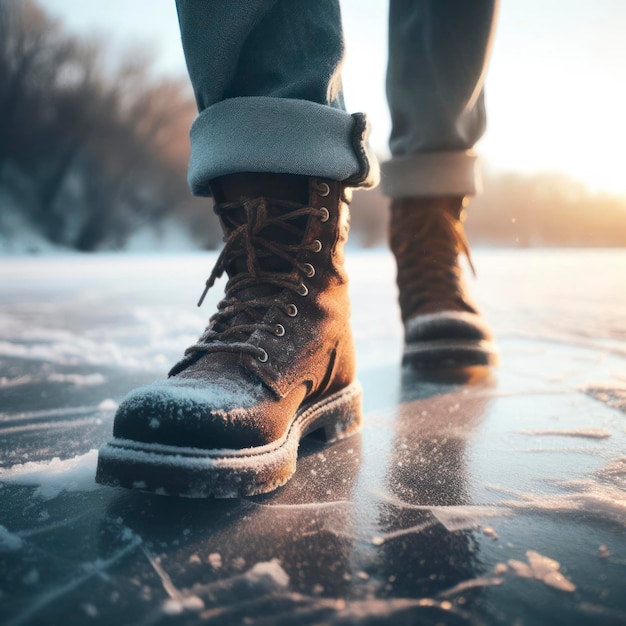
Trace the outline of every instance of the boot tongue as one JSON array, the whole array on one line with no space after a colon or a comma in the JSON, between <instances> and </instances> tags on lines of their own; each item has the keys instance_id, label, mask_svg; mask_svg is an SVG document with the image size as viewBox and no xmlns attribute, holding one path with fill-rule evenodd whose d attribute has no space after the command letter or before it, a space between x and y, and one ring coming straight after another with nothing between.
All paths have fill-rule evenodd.
<instances>
[{"instance_id":1,"label":"boot tongue","mask_svg":"<svg viewBox=\"0 0 626 626\"><path fill-rule=\"evenodd\" d=\"M226 236L240 225L247 223L251 233L274 243L281 244L299 244L292 232L279 226L263 226L267 216L276 217L288 210L271 201L282 200L307 205L309 200L309 178L304 176L277 174L233 174L214 179L211 183L211 189L216 203L240 203L240 208L230 209L221 221ZM292 268L291 263L259 247L257 260L260 271L289 273ZM268 284L261 284L249 287L245 290L247 298L253 298L270 296L277 291L278 287ZM242 253L227 266L227 273L230 277L243 272L249 272L246 254ZM289 221L289 225L303 232L306 227L307 216ZM239 314L232 320L235 324L247 322L247 315Z\"/></svg>"},{"instance_id":2,"label":"boot tongue","mask_svg":"<svg viewBox=\"0 0 626 626\"><path fill-rule=\"evenodd\" d=\"M268 216L276 217L286 210L272 204L272 199L293 202L303 205L309 204L309 179L305 176L274 174L244 173L246 174L232 174L214 179L211 183L211 189L216 203L241 203L241 208L228 211L228 224L222 219L222 226L226 235L240 225L248 222L252 232L272 242L287 244L297 244L289 230L278 227L262 227L264 219L263 212L267 211ZM286 261L277 257L263 256L259 259L260 268L265 271L280 272L289 272L292 266ZM229 276L247 271L247 259L241 256L226 269ZM259 198L265 198L265 207L250 205L247 212L244 204ZM304 230L306 223L306 216L291 222L292 225Z\"/></svg>"},{"instance_id":3,"label":"boot tongue","mask_svg":"<svg viewBox=\"0 0 626 626\"><path fill-rule=\"evenodd\" d=\"M295 175L281 174L251 173L224 175L211 181L211 188L213 196L216 202L240 202L244 199L263 197L273 198L301 203L303 205L308 203L308 177Z\"/></svg>"}]
</instances>

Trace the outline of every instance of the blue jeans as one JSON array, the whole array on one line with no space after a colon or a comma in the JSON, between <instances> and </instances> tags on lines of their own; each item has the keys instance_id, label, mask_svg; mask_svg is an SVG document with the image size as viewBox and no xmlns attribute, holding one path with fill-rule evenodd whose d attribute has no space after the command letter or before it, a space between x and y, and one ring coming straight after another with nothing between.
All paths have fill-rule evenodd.
<instances>
[{"instance_id":1,"label":"blue jeans","mask_svg":"<svg viewBox=\"0 0 626 626\"><path fill-rule=\"evenodd\" d=\"M186 62L200 112L191 129L190 187L195 195L210 195L209 181L221 175L244 172L288 173L331 178L355 187L371 187L379 182L379 167L367 144L368 121L362 113L349 114L344 109L340 70L345 52L338 0L176 0ZM423 195L463 195L476 193L475 156L470 150L486 128L482 85L493 29L497 0L390 0L387 93L392 119L391 147L392 159L383 165L383 190L393 197Z\"/></svg>"}]
</instances>

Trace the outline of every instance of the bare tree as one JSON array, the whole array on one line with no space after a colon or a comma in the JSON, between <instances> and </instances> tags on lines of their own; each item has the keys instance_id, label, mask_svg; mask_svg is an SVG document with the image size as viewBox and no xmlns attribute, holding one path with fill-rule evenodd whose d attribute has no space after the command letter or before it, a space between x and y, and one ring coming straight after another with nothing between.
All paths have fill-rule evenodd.
<instances>
[{"instance_id":1,"label":"bare tree","mask_svg":"<svg viewBox=\"0 0 626 626\"><path fill-rule=\"evenodd\" d=\"M189 152L188 130L195 115L195 105L191 91L183 80L154 79L150 59L137 50L130 52L116 71L102 63L104 47L101 42L86 42L66 34L58 23L48 18L33 0L0 0L0 185L10 189L32 224L50 241L88 251L104 247L121 247L133 231L146 225L158 224L166 215L177 214L182 221L187 220L202 245L215 245L219 237L217 224L208 217L209 209L193 200L186 186L186 164Z\"/></svg>"}]
</instances>

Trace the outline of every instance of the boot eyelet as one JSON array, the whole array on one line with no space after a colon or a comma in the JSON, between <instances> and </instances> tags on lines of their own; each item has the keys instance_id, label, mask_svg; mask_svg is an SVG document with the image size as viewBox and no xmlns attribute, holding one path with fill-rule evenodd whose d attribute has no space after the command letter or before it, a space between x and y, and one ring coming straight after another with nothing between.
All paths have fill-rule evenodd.
<instances>
[{"instance_id":1,"label":"boot eyelet","mask_svg":"<svg viewBox=\"0 0 626 626\"><path fill-rule=\"evenodd\" d=\"M330 188L328 184L324 182L320 182L319 185L318 191L320 195L320 196L324 197L328 196L330 192Z\"/></svg>"},{"instance_id":2,"label":"boot eyelet","mask_svg":"<svg viewBox=\"0 0 626 626\"><path fill-rule=\"evenodd\" d=\"M263 363L267 362L269 357L267 353L263 348L259 348L260 352L260 353L257 358L259 362Z\"/></svg>"},{"instance_id":3,"label":"boot eyelet","mask_svg":"<svg viewBox=\"0 0 626 626\"><path fill-rule=\"evenodd\" d=\"M308 295L309 291L307 287L304 283L302 283L298 286L297 291L298 295L303 296L303 297Z\"/></svg>"},{"instance_id":4,"label":"boot eyelet","mask_svg":"<svg viewBox=\"0 0 626 626\"><path fill-rule=\"evenodd\" d=\"M305 271L306 276L310 278L314 276L315 274L315 269L313 265L309 263L305 263L304 265Z\"/></svg>"},{"instance_id":5,"label":"boot eyelet","mask_svg":"<svg viewBox=\"0 0 626 626\"><path fill-rule=\"evenodd\" d=\"M289 317L293 317L297 316L298 312L298 310L295 304L289 304L287 307L287 314Z\"/></svg>"},{"instance_id":6,"label":"boot eyelet","mask_svg":"<svg viewBox=\"0 0 626 626\"><path fill-rule=\"evenodd\" d=\"M313 249L312 247L313 252L320 252L322 249L322 244L320 240L317 239L312 242Z\"/></svg>"},{"instance_id":7,"label":"boot eyelet","mask_svg":"<svg viewBox=\"0 0 626 626\"><path fill-rule=\"evenodd\" d=\"M330 216L329 210L325 207L321 207L320 210L320 218L321 222L326 222L329 220Z\"/></svg>"},{"instance_id":8,"label":"boot eyelet","mask_svg":"<svg viewBox=\"0 0 626 626\"><path fill-rule=\"evenodd\" d=\"M285 329L283 325L281 324L277 324L274 329L274 332L276 336L281 337L285 335Z\"/></svg>"}]
</instances>

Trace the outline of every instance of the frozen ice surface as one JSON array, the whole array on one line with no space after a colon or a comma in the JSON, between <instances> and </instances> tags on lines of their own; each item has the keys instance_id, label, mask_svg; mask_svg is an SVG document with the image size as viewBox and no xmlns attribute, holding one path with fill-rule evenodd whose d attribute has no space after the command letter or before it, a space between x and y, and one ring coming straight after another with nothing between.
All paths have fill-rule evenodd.
<instances>
[{"instance_id":1,"label":"frozen ice surface","mask_svg":"<svg viewBox=\"0 0 626 626\"><path fill-rule=\"evenodd\" d=\"M385 251L351 254L349 263L360 380L365 389L363 433L329 447L308 440L302 443L297 473L284 488L265 496L239 500L189 501L95 486L93 479L97 448L110 434L115 409L129 389L161 378L202 331L219 294L198 311L194 305L215 255L4 258L0 262L0 615L2 624L299 624L555 624L626 624L626 288L625 251L483 251L475 253L479 280L472 286L497 335L502 365L489 377L449 380L422 379L399 368L402 334L396 306L393 263Z\"/></svg>"}]
</instances>

